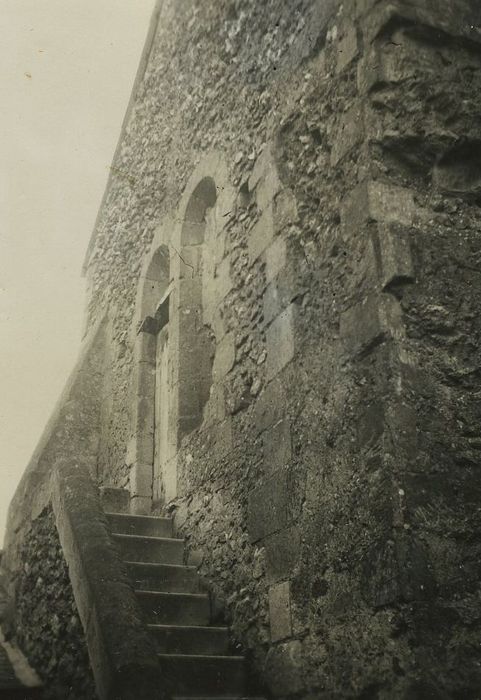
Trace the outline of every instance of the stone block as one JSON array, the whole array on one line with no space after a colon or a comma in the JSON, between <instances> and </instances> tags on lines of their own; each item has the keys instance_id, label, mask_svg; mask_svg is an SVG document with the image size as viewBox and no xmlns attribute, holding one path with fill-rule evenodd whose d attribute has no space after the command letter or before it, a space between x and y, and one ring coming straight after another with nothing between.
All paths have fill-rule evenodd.
<instances>
[{"instance_id":1,"label":"stone block","mask_svg":"<svg viewBox=\"0 0 481 700\"><path fill-rule=\"evenodd\" d=\"M299 218L297 208L297 204L295 196L291 189L286 188L277 193L273 201L273 213L274 227L276 234L289 225L298 222Z\"/></svg>"},{"instance_id":2,"label":"stone block","mask_svg":"<svg viewBox=\"0 0 481 700\"><path fill-rule=\"evenodd\" d=\"M379 4L380 0L356 0L355 7L355 13L357 17L364 15L368 12L372 10L375 5Z\"/></svg>"},{"instance_id":3,"label":"stone block","mask_svg":"<svg viewBox=\"0 0 481 700\"><path fill-rule=\"evenodd\" d=\"M135 346L135 360L138 362L144 362L155 366L156 358L156 349L157 341L156 336L150 333L143 332L139 332L136 337Z\"/></svg>"},{"instance_id":4,"label":"stone block","mask_svg":"<svg viewBox=\"0 0 481 700\"><path fill-rule=\"evenodd\" d=\"M400 337L403 331L402 316L399 302L390 296L382 297L373 294L343 312L340 319L340 335L346 349L350 355L365 354L381 343L388 337Z\"/></svg>"},{"instance_id":5,"label":"stone block","mask_svg":"<svg viewBox=\"0 0 481 700\"><path fill-rule=\"evenodd\" d=\"M378 224L376 233L380 260L380 269L381 283L383 290L387 289L392 285L414 281L414 271L409 238L409 229L392 224Z\"/></svg>"},{"instance_id":6,"label":"stone block","mask_svg":"<svg viewBox=\"0 0 481 700\"><path fill-rule=\"evenodd\" d=\"M271 635L271 641L276 642L284 640L292 636L291 608L290 605L290 581L285 581L280 583L270 586L268 595L269 601L269 612Z\"/></svg>"},{"instance_id":7,"label":"stone block","mask_svg":"<svg viewBox=\"0 0 481 700\"><path fill-rule=\"evenodd\" d=\"M337 51L336 72L339 73L349 66L359 53L359 43L357 29L354 24L351 23L346 26L337 46Z\"/></svg>"},{"instance_id":8,"label":"stone block","mask_svg":"<svg viewBox=\"0 0 481 700\"><path fill-rule=\"evenodd\" d=\"M211 386L209 399L204 409L204 424L209 425L224 420L226 415L225 392L224 386L219 383L215 383Z\"/></svg>"},{"instance_id":9,"label":"stone block","mask_svg":"<svg viewBox=\"0 0 481 700\"><path fill-rule=\"evenodd\" d=\"M294 255L289 255L286 261L286 264L273 280L268 284L263 295L263 310L264 324L268 325L285 309L296 299L301 297L306 291L306 287L302 284L304 279L303 275L303 271L299 263L299 259Z\"/></svg>"},{"instance_id":10,"label":"stone block","mask_svg":"<svg viewBox=\"0 0 481 700\"><path fill-rule=\"evenodd\" d=\"M283 579L290 577L294 568L299 560L301 542L299 530L297 526L291 526L265 539L264 542L266 553L266 565L267 579L268 583L274 583Z\"/></svg>"},{"instance_id":11,"label":"stone block","mask_svg":"<svg viewBox=\"0 0 481 700\"><path fill-rule=\"evenodd\" d=\"M199 245L183 245L180 258L179 278L182 280L186 279L187 280L199 277L201 271L203 259L203 247Z\"/></svg>"},{"instance_id":12,"label":"stone block","mask_svg":"<svg viewBox=\"0 0 481 700\"><path fill-rule=\"evenodd\" d=\"M378 181L364 181L355 188L344 200L341 207L341 224L345 234L356 236L361 228L369 221L375 221L383 223L396 223L407 226L412 224L415 213L415 207L412 190Z\"/></svg>"},{"instance_id":13,"label":"stone block","mask_svg":"<svg viewBox=\"0 0 481 700\"><path fill-rule=\"evenodd\" d=\"M282 297L282 291L279 287L276 280L274 280L267 286L263 295L263 311L264 323L267 325L271 323L283 310L290 301Z\"/></svg>"},{"instance_id":14,"label":"stone block","mask_svg":"<svg viewBox=\"0 0 481 700\"><path fill-rule=\"evenodd\" d=\"M250 493L248 501L248 530L251 541L256 542L289 526L299 514L301 501L301 493L296 474L292 468L284 468L278 470Z\"/></svg>"},{"instance_id":15,"label":"stone block","mask_svg":"<svg viewBox=\"0 0 481 700\"><path fill-rule=\"evenodd\" d=\"M392 0L378 4L360 21L365 44L370 44L378 37L394 30L399 26L416 25L439 30L451 36L463 37L479 43L481 39L480 33L475 29L481 22L479 5L467 0L454 3L449 0L425 3L406 2L406 0Z\"/></svg>"},{"instance_id":16,"label":"stone block","mask_svg":"<svg viewBox=\"0 0 481 700\"><path fill-rule=\"evenodd\" d=\"M178 493L177 482L177 456L174 454L167 462L164 467L163 472L164 502L167 504L177 497Z\"/></svg>"},{"instance_id":17,"label":"stone block","mask_svg":"<svg viewBox=\"0 0 481 700\"><path fill-rule=\"evenodd\" d=\"M335 133L331 153L331 165L334 167L351 151L361 142L364 136L364 115L362 105L357 102L341 117Z\"/></svg>"},{"instance_id":18,"label":"stone block","mask_svg":"<svg viewBox=\"0 0 481 700\"><path fill-rule=\"evenodd\" d=\"M254 424L258 434L269 428L282 419L284 413L285 397L285 392L282 384L279 379L273 379L266 387L257 400L254 406Z\"/></svg>"},{"instance_id":19,"label":"stone block","mask_svg":"<svg viewBox=\"0 0 481 700\"><path fill-rule=\"evenodd\" d=\"M154 399L155 391L155 365L149 362L139 362L135 368L134 380L135 388L135 394L137 397L141 397L152 400Z\"/></svg>"},{"instance_id":20,"label":"stone block","mask_svg":"<svg viewBox=\"0 0 481 700\"><path fill-rule=\"evenodd\" d=\"M150 515L152 510L152 498L148 496L136 496L131 498L130 509L131 514L136 515Z\"/></svg>"},{"instance_id":21,"label":"stone block","mask_svg":"<svg viewBox=\"0 0 481 700\"><path fill-rule=\"evenodd\" d=\"M226 232L223 232L222 235L218 235L216 239L212 242L212 254L214 262L217 266L224 259L226 252Z\"/></svg>"},{"instance_id":22,"label":"stone block","mask_svg":"<svg viewBox=\"0 0 481 700\"><path fill-rule=\"evenodd\" d=\"M361 95L367 94L376 87L388 84L399 84L411 78L416 78L435 79L442 67L438 53L432 50L431 46L422 44L414 41L399 30L399 36L394 35L391 42L377 41L370 47L363 59L359 62L357 77L358 90Z\"/></svg>"},{"instance_id":23,"label":"stone block","mask_svg":"<svg viewBox=\"0 0 481 700\"><path fill-rule=\"evenodd\" d=\"M359 449L372 448L381 438L384 433L385 427L385 404L381 401L376 401L363 408L358 420L357 429L357 440Z\"/></svg>"},{"instance_id":24,"label":"stone block","mask_svg":"<svg viewBox=\"0 0 481 700\"><path fill-rule=\"evenodd\" d=\"M249 259L251 264L255 262L268 246L274 238L274 231L272 206L270 206L264 210L259 219L254 225L248 235L248 243Z\"/></svg>"},{"instance_id":25,"label":"stone block","mask_svg":"<svg viewBox=\"0 0 481 700\"><path fill-rule=\"evenodd\" d=\"M205 229L205 222L201 222L191 221L184 219L182 223L182 247L189 246L195 246L203 242Z\"/></svg>"},{"instance_id":26,"label":"stone block","mask_svg":"<svg viewBox=\"0 0 481 700\"><path fill-rule=\"evenodd\" d=\"M266 471L271 472L281 467L288 465L291 459L292 454L291 447L291 438L290 423L285 417L266 430L263 434L263 447L264 463Z\"/></svg>"},{"instance_id":27,"label":"stone block","mask_svg":"<svg viewBox=\"0 0 481 700\"><path fill-rule=\"evenodd\" d=\"M190 416L195 416L199 417L201 413L202 402L201 398L202 394L203 385L198 368L193 368L194 380L188 379L185 374L182 378L179 387L178 408L179 416L183 417Z\"/></svg>"},{"instance_id":28,"label":"stone block","mask_svg":"<svg viewBox=\"0 0 481 700\"><path fill-rule=\"evenodd\" d=\"M233 438L232 419L229 417L215 427L215 438L212 450L212 458L215 460L221 460L231 453L233 448Z\"/></svg>"},{"instance_id":29,"label":"stone block","mask_svg":"<svg viewBox=\"0 0 481 700\"><path fill-rule=\"evenodd\" d=\"M216 268L214 281L215 289L215 298L217 304L224 300L232 289L232 281L230 271L230 259L226 256Z\"/></svg>"},{"instance_id":30,"label":"stone block","mask_svg":"<svg viewBox=\"0 0 481 700\"><path fill-rule=\"evenodd\" d=\"M127 489L123 489L111 487L100 487L99 492L102 505L105 512L128 513L130 504L130 493Z\"/></svg>"},{"instance_id":31,"label":"stone block","mask_svg":"<svg viewBox=\"0 0 481 700\"><path fill-rule=\"evenodd\" d=\"M268 328L266 332L267 344L267 376L268 380L274 377L293 359L295 352L295 318L297 311L296 304L292 303L281 313L277 316Z\"/></svg>"},{"instance_id":32,"label":"stone block","mask_svg":"<svg viewBox=\"0 0 481 700\"><path fill-rule=\"evenodd\" d=\"M290 641L273 646L268 651L265 664L264 676L268 685L270 691L274 697L285 697L300 694L305 688L305 683L303 669L303 655L302 644L300 640L290 640Z\"/></svg>"},{"instance_id":33,"label":"stone block","mask_svg":"<svg viewBox=\"0 0 481 700\"><path fill-rule=\"evenodd\" d=\"M131 497L147 497L152 498L153 470L152 462L149 464L139 462L132 465L129 475L129 488Z\"/></svg>"},{"instance_id":34,"label":"stone block","mask_svg":"<svg viewBox=\"0 0 481 700\"><path fill-rule=\"evenodd\" d=\"M286 252L286 240L278 235L268 247L265 252L266 266L266 281L269 283L282 271L286 264L287 257Z\"/></svg>"},{"instance_id":35,"label":"stone block","mask_svg":"<svg viewBox=\"0 0 481 700\"><path fill-rule=\"evenodd\" d=\"M216 308L212 315L212 329L214 333L217 343L225 336L226 332L226 326L223 314L220 308Z\"/></svg>"},{"instance_id":36,"label":"stone block","mask_svg":"<svg viewBox=\"0 0 481 700\"><path fill-rule=\"evenodd\" d=\"M419 450L418 437L418 419L416 410L405 401L398 398L390 403L387 410L386 422L389 429L389 435L396 449L396 460L406 468L411 469Z\"/></svg>"},{"instance_id":37,"label":"stone block","mask_svg":"<svg viewBox=\"0 0 481 700\"><path fill-rule=\"evenodd\" d=\"M277 169L273 167L266 174L259 182L256 188L256 202L260 211L265 211L269 206L274 198L282 189L282 184L279 177Z\"/></svg>"},{"instance_id":38,"label":"stone block","mask_svg":"<svg viewBox=\"0 0 481 700\"><path fill-rule=\"evenodd\" d=\"M200 308L202 304L202 278L199 276L191 278L186 278L179 280L179 284L178 287L179 291L178 308L182 310L184 314L190 310L196 310Z\"/></svg>"},{"instance_id":39,"label":"stone block","mask_svg":"<svg viewBox=\"0 0 481 700\"><path fill-rule=\"evenodd\" d=\"M214 360L212 373L215 382L221 381L233 367L235 363L236 354L235 347L235 340L232 333L227 333L217 345Z\"/></svg>"},{"instance_id":40,"label":"stone block","mask_svg":"<svg viewBox=\"0 0 481 700\"><path fill-rule=\"evenodd\" d=\"M250 176L248 180L248 188L250 192L253 192L259 182L268 172L271 168L275 167L275 162L272 149L272 145L268 143L256 160Z\"/></svg>"},{"instance_id":41,"label":"stone block","mask_svg":"<svg viewBox=\"0 0 481 700\"><path fill-rule=\"evenodd\" d=\"M136 463L148 463L152 464L154 451L154 440L153 433L149 434L140 433L132 436L127 446L126 455L126 464L130 466Z\"/></svg>"},{"instance_id":42,"label":"stone block","mask_svg":"<svg viewBox=\"0 0 481 700\"><path fill-rule=\"evenodd\" d=\"M154 401L149 397L138 396L136 399L136 406L134 430L136 434L147 434L152 435L154 431L154 422L155 418L154 413Z\"/></svg>"}]
</instances>

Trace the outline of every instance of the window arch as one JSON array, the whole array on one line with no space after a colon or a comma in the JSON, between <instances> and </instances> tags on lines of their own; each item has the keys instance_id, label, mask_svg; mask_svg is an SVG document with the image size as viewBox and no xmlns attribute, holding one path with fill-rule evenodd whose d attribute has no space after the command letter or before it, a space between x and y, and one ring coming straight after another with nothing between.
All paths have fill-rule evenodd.
<instances>
[{"instance_id":1,"label":"window arch","mask_svg":"<svg viewBox=\"0 0 481 700\"><path fill-rule=\"evenodd\" d=\"M181 267L179 283L179 428L178 440L201 424L204 407L209 397L212 380L212 369L214 346L212 333L203 321L203 292L206 244L207 213L216 205L217 193L215 183L212 177L205 177L196 186L188 201L183 219L180 238L181 248Z\"/></svg>"}]
</instances>

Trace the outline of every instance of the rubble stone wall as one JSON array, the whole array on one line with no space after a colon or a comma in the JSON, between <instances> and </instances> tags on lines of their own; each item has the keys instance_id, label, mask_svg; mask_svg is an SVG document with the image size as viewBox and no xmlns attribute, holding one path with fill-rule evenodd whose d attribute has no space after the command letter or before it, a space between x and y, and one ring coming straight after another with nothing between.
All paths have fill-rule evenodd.
<instances>
[{"instance_id":1,"label":"rubble stone wall","mask_svg":"<svg viewBox=\"0 0 481 700\"><path fill-rule=\"evenodd\" d=\"M47 508L33 522L28 534L23 541L21 554L25 563L23 569L18 572L14 581L16 606L15 633L17 643L43 681L45 697L54 700L94 700L96 696L94 682L88 656L84 633L73 596L68 570L58 536L52 508Z\"/></svg>"}]
</instances>

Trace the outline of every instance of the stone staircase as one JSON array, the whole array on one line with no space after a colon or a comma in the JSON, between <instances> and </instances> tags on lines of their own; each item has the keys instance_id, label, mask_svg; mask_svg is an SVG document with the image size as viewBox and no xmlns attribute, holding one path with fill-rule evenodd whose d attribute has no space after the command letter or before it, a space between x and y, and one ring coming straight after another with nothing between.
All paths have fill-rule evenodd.
<instances>
[{"instance_id":1,"label":"stone staircase","mask_svg":"<svg viewBox=\"0 0 481 700\"><path fill-rule=\"evenodd\" d=\"M245 698L249 690L244 657L230 653L228 628L211 625L212 617L210 595L201 589L201 581L195 567L184 564L184 540L174 537L172 519L152 516L144 516L107 512L112 536L119 546L149 630L156 642L159 660L163 674L172 689L174 700L221 700Z\"/></svg>"}]
</instances>

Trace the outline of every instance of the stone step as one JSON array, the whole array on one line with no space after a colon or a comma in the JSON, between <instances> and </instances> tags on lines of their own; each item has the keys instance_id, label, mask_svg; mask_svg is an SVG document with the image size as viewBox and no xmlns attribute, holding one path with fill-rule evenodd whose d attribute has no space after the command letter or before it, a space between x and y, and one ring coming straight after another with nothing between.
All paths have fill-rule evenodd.
<instances>
[{"instance_id":1,"label":"stone step","mask_svg":"<svg viewBox=\"0 0 481 700\"><path fill-rule=\"evenodd\" d=\"M132 515L121 513L108 512L106 514L112 532L116 533L143 536L154 536L166 538L173 538L173 522L171 518L165 518L149 516Z\"/></svg>"},{"instance_id":2,"label":"stone step","mask_svg":"<svg viewBox=\"0 0 481 700\"><path fill-rule=\"evenodd\" d=\"M176 625L188 625L209 626L211 613L209 596L203 594L177 593L169 593L141 590L137 590L136 594L142 611L148 623L153 624Z\"/></svg>"},{"instance_id":3,"label":"stone step","mask_svg":"<svg viewBox=\"0 0 481 700\"><path fill-rule=\"evenodd\" d=\"M228 653L229 643L228 631L226 627L217 627L166 625L149 625L148 627L156 642L159 653L178 654L215 655L225 655Z\"/></svg>"},{"instance_id":4,"label":"stone step","mask_svg":"<svg viewBox=\"0 0 481 700\"><path fill-rule=\"evenodd\" d=\"M217 698L222 697L242 696L245 691L245 667L243 657L235 656L209 656L170 654L159 654L158 656L163 674L167 681L176 692L185 695L201 694Z\"/></svg>"},{"instance_id":5,"label":"stone step","mask_svg":"<svg viewBox=\"0 0 481 700\"><path fill-rule=\"evenodd\" d=\"M127 561L126 563L128 574L135 588L141 590L168 592L195 593L199 591L199 578L196 568L191 566L159 564L153 563L135 562Z\"/></svg>"},{"instance_id":6,"label":"stone step","mask_svg":"<svg viewBox=\"0 0 481 700\"><path fill-rule=\"evenodd\" d=\"M184 540L171 538L151 537L113 533L111 537L119 544L122 556L125 561L151 563L174 564L183 564L184 556Z\"/></svg>"},{"instance_id":7,"label":"stone step","mask_svg":"<svg viewBox=\"0 0 481 700\"><path fill-rule=\"evenodd\" d=\"M0 700L42 700L44 696L41 688L31 688L19 685L12 686L4 685L0 685Z\"/></svg>"}]
</instances>

